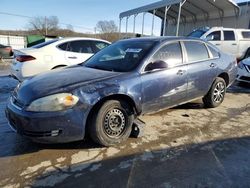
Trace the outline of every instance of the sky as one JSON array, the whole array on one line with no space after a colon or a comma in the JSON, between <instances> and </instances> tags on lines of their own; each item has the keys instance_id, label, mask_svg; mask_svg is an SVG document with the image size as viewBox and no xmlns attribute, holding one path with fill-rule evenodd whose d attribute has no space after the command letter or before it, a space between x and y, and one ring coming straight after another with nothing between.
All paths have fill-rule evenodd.
<instances>
[{"instance_id":1,"label":"sky","mask_svg":"<svg viewBox=\"0 0 250 188\"><path fill-rule=\"evenodd\" d=\"M94 32L94 28L99 20L114 20L118 26L119 24L119 14L122 12L145 5L156 2L158 0L1 0L0 6L0 30L11 29L11 30L26 29L28 24L29 18L20 17L7 15L1 13L7 13L28 16L28 17L45 16L58 16L61 28L66 27L67 24L72 24L74 31L85 32ZM156 18L155 21L155 25L154 34L158 36L160 29L160 19ZM149 23L145 23L145 33L149 33L151 29L151 21ZM132 17L129 21L129 31L133 32L132 31L133 20ZM122 24L122 30L125 30L125 18ZM142 20L138 17L137 25ZM245 0L237 0L237 2L241 2ZM146 18L152 16L150 15L146 15ZM136 31L142 28L137 27ZM151 19L145 19L147 20L153 20Z\"/></svg>"}]
</instances>

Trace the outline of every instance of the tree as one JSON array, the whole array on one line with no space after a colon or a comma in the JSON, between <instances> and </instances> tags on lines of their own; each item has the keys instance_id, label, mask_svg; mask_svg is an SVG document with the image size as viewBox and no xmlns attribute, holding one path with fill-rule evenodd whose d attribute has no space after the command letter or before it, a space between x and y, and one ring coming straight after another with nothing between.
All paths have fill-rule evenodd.
<instances>
[{"instance_id":1,"label":"tree","mask_svg":"<svg viewBox=\"0 0 250 188\"><path fill-rule=\"evenodd\" d=\"M57 17L55 16L45 17L39 16L31 19L30 20L28 24L28 26L29 30L33 30L38 31L39 34L46 35L51 31L55 31L55 30L59 29L59 21Z\"/></svg>"},{"instance_id":2,"label":"tree","mask_svg":"<svg viewBox=\"0 0 250 188\"><path fill-rule=\"evenodd\" d=\"M101 33L101 38L106 40L113 41L118 40L119 36L120 35L116 32L118 32L118 28L114 21L113 20L107 21L103 20L105 21L99 21L96 25L96 30Z\"/></svg>"}]
</instances>

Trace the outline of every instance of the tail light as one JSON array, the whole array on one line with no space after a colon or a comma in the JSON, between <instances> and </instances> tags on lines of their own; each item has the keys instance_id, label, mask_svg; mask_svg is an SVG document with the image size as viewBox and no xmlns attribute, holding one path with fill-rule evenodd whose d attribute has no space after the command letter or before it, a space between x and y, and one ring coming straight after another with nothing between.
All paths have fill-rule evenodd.
<instances>
[{"instance_id":1,"label":"tail light","mask_svg":"<svg viewBox=\"0 0 250 188\"><path fill-rule=\"evenodd\" d=\"M24 62L33 60L37 59L35 57L28 55L19 55L21 56L17 56L16 59L16 60L20 62Z\"/></svg>"}]
</instances>

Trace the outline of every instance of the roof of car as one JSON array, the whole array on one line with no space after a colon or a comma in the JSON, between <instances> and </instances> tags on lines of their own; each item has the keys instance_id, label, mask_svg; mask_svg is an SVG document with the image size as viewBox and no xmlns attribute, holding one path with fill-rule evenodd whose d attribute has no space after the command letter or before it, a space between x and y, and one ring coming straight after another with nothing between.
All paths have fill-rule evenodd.
<instances>
[{"instance_id":1,"label":"roof of car","mask_svg":"<svg viewBox=\"0 0 250 188\"><path fill-rule=\"evenodd\" d=\"M81 37L66 37L64 38L60 38L59 41L65 41L80 40L91 40L100 41L108 43L109 43L111 42L101 39L95 38Z\"/></svg>"},{"instance_id":2,"label":"roof of car","mask_svg":"<svg viewBox=\"0 0 250 188\"><path fill-rule=\"evenodd\" d=\"M190 37L180 37L172 36L169 36L165 37L144 37L136 38L124 39L122 40L131 41L155 41L164 42L168 41L183 40L193 40L200 41L204 42L204 40L202 39Z\"/></svg>"}]
</instances>

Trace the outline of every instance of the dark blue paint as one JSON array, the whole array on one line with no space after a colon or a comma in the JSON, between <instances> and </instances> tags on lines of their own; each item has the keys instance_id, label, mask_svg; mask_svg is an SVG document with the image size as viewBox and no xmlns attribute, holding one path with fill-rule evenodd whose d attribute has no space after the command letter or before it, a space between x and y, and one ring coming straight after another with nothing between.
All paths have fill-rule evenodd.
<instances>
[{"instance_id":1,"label":"dark blue paint","mask_svg":"<svg viewBox=\"0 0 250 188\"><path fill-rule=\"evenodd\" d=\"M155 51L163 44L171 41L182 40L191 40L186 38L150 38L147 40L158 40L159 42L143 60L139 66L133 71L123 73L99 70L85 67L81 65L71 67L39 75L23 82L17 92L13 92L19 102L20 101L24 106L21 110L16 109L9 101L6 111L10 122L13 118L17 126L18 133L22 134L26 131L41 132L59 129L63 132L57 137L38 137L33 139L40 142L68 142L83 139L85 135L85 130L87 122L87 118L92 108L99 102L107 97L118 96L124 96L133 101L138 115L150 113L181 104L197 98L203 97L209 90L215 78L222 73L226 73L229 77L229 85L235 80L237 69L234 58L221 52L220 58L189 64L184 64L177 67L149 72L144 72L144 67L150 62L150 58ZM37 113L25 111L25 108L36 99L61 92L69 92L79 97L79 103L72 109L61 112L45 112ZM210 67L211 63L215 63L216 67ZM130 39L132 42L140 39ZM178 74L181 69L184 74ZM191 39L195 41L200 39Z\"/></svg>"}]
</instances>

